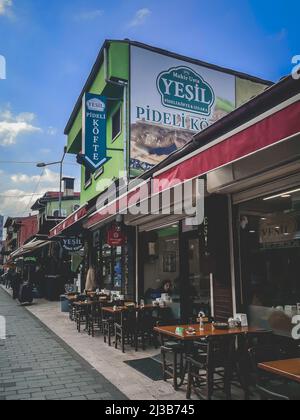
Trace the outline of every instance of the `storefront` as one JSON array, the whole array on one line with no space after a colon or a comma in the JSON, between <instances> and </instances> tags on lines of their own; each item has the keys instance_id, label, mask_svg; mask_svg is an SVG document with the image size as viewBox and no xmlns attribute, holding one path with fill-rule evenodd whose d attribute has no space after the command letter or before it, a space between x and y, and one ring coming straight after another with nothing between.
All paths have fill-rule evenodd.
<instances>
[{"instance_id":1,"label":"storefront","mask_svg":"<svg viewBox=\"0 0 300 420\"><path fill-rule=\"evenodd\" d=\"M173 319L180 319L187 322L191 319L196 319L201 312L220 321L228 320L232 313L232 288L230 274L230 270L228 222L224 222L220 215L226 216L228 212L228 204L227 197L214 196L206 198L204 223L199 226L191 226L187 224L184 218L177 222L168 225L169 216L161 220L161 226L144 230L142 224L139 228L144 231L139 236L139 253L138 260L139 264L138 287L140 296L145 298L148 304L165 293L170 295L172 301L168 305L171 309Z\"/></svg>"},{"instance_id":2,"label":"storefront","mask_svg":"<svg viewBox=\"0 0 300 420\"><path fill-rule=\"evenodd\" d=\"M182 182L202 176L207 179L206 217L208 252L206 248L205 234L191 232L187 233L179 226L179 252L175 243L177 235L168 237L174 248L169 251L166 244L161 243L160 236L164 233L158 232L146 240L146 261L142 265L139 275L145 277L145 271L158 270L157 282L152 282L152 287L157 288L165 278L170 277L172 273L164 272L164 254L170 254L169 260L173 262L178 258L180 269L180 296L181 308L189 308L189 314L194 314L193 305L186 292L195 278L211 278L210 296L212 311L216 318L225 320L238 313L248 314L249 323L273 329L277 334L291 336L293 315L299 314L299 286L297 282L299 270L298 258L299 232L300 146L300 84L288 77L278 83L196 137L193 144L172 156L144 176L158 180ZM195 260L193 250L200 248ZM200 269L193 274L195 263ZM199 294L195 290L193 294L196 301ZM159 252L159 260L155 262L155 255ZM210 258L202 259L203 253ZM149 248L153 254L151 262ZM175 280L178 273L174 271ZM186 318L184 312L180 316Z\"/></svg>"},{"instance_id":3,"label":"storefront","mask_svg":"<svg viewBox=\"0 0 300 420\"><path fill-rule=\"evenodd\" d=\"M138 302L147 290L161 286L156 283L166 281L170 276L173 283L184 271L183 267L189 264L189 255L183 256L186 245L191 247L191 255L197 255L199 261L204 247L197 243L198 235L192 232L183 232L181 221L178 218L173 221L178 224L178 238L163 241L164 232L158 232L158 250L161 246L165 259L156 266L148 262L155 260L146 246L145 255L145 271L140 263L141 248L144 248L143 235L140 237L139 232L159 230L162 225L172 225L173 219L165 217L162 223L153 227L150 219L150 230L144 227L143 221L124 220L125 239L122 245L112 245L107 242L108 233L115 221L117 212L111 217L101 216L96 200L106 194L107 189L113 183L129 186L132 180L159 164L163 164L165 158L192 142L193 136L207 127L213 125L224 116L229 114L254 95L262 92L271 82L126 39L125 41L105 41L92 70L75 105L64 132L68 136L67 152L76 155L78 163L81 164L81 205L85 215L75 213L50 234L54 237L61 234L67 235L70 225L81 226L85 243L85 277L90 266L96 266L98 286L125 294ZM190 277L201 278L196 257L191 257ZM204 287L206 290L210 276L204 269ZM187 236L191 235L191 243L186 239L186 244L181 247L183 233ZM184 290L181 279L176 289L180 288L180 296ZM208 305L209 297L198 299ZM83 217L84 223L82 225L74 219ZM184 92L184 100L177 87L179 86ZM151 269L157 278L150 279ZM178 308L186 305L179 299ZM197 251L193 254L193 246Z\"/></svg>"},{"instance_id":4,"label":"storefront","mask_svg":"<svg viewBox=\"0 0 300 420\"><path fill-rule=\"evenodd\" d=\"M292 317L300 313L300 195L300 186L286 189L274 194L269 194L235 206L235 213L239 223L239 228L237 232L237 239L240 256L239 272L242 287L241 292L246 310L249 315L251 324L255 324L265 328L274 330L279 334L290 336L292 329Z\"/></svg>"},{"instance_id":5,"label":"storefront","mask_svg":"<svg viewBox=\"0 0 300 420\"><path fill-rule=\"evenodd\" d=\"M271 280L275 258L272 239L265 233L268 229L254 221L256 211L261 224L260 207L251 211L251 202L277 193L281 196L299 187L299 122L299 83L290 77L273 86L268 82L223 69L137 43L112 41L104 43L93 70L75 106L65 131L68 136L68 152L76 155L82 166L81 204L87 208L80 224L85 244L85 275L90 266L95 266L99 287L115 291L137 301L144 297L149 302L172 285L172 315L185 320L203 311L219 320L225 321L237 313L247 313L251 323L251 283L256 274L250 268L255 254L261 267L258 277L265 273ZM197 228L189 228L184 224L185 216L155 215L123 216L122 202L119 195L115 198L116 208L110 212L111 201L106 198L107 188L114 182L130 187L123 195L132 195L131 182L134 177L147 181L184 183L188 180L205 179L207 192L204 224ZM206 94L206 110L195 102L178 101L174 87L183 79L194 81L196 92L200 79L205 81L202 92ZM100 154L96 154L98 162L90 161L91 132L88 110L97 111L100 120L107 123L96 139L104 144ZM295 211L292 203L289 213L287 208L269 210L269 216L279 230L287 223L289 229L294 222L286 220L287 214ZM119 222L123 236L120 243L111 243L108 236ZM287 295L284 302L267 301L268 305L282 307L296 306L293 297ZM285 246L284 268L295 259L287 250L286 241L277 238L282 251ZM245 239L240 224L248 226L253 222L255 226L250 228ZM63 224L52 235L68 230ZM183 84L182 89L189 93L191 87ZM101 206L94 204L104 196ZM151 195L163 192L151 190ZM74 217L71 223L79 224ZM265 254L265 262L259 262Z\"/></svg>"},{"instance_id":6,"label":"storefront","mask_svg":"<svg viewBox=\"0 0 300 420\"><path fill-rule=\"evenodd\" d=\"M90 235L89 243L87 244L87 248L89 267L94 267L96 274L96 279L98 287L120 295L130 300L135 298L135 260L135 231L132 235L131 229L125 226L120 217L119 221L115 220L101 227L94 229Z\"/></svg>"},{"instance_id":7,"label":"storefront","mask_svg":"<svg viewBox=\"0 0 300 420\"><path fill-rule=\"evenodd\" d=\"M207 176L208 190L211 194L222 194L228 197L231 209L230 216L232 227L232 261L231 259L235 311L248 314L249 324L272 330L280 336L291 337L293 329L293 318L300 313L300 284L299 280L300 268L300 226L299 222L300 208L300 109L299 84L288 77L260 97L253 99L249 104L257 107L257 115L255 119L255 125L241 124L240 133L235 136L236 145L248 148L251 143L256 145L256 149L250 154L210 172ZM270 109L266 112L259 113L263 104Z\"/></svg>"}]
</instances>

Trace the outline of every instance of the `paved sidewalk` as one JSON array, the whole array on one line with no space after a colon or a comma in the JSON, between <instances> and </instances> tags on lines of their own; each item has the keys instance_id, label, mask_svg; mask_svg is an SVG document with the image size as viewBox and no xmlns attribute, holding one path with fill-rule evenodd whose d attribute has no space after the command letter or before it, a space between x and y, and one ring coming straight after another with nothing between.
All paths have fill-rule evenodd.
<instances>
[{"instance_id":1,"label":"paved sidewalk","mask_svg":"<svg viewBox=\"0 0 300 420\"><path fill-rule=\"evenodd\" d=\"M121 400L128 399L123 394L52 332L35 318L23 307L17 305L5 291L0 288L0 315L6 317L7 327L7 341L0 340L0 400Z\"/></svg>"},{"instance_id":2,"label":"paved sidewalk","mask_svg":"<svg viewBox=\"0 0 300 420\"><path fill-rule=\"evenodd\" d=\"M186 400L186 386L175 392L170 381L166 382L162 381L155 382L133 369L123 362L157 356L160 351L152 348L137 353L128 347L125 354L104 344L102 336L98 334L93 338L84 333L78 334L76 327L69 319L69 315L61 312L59 302L50 302L40 299L32 305L23 308L17 307L16 310L21 311L21 318L31 325L35 320L36 335L42 340L46 341L41 332L47 333L48 340L52 339L56 345L70 359L67 363L63 361L60 365L70 372L60 376L58 393L64 391L64 384L73 382L73 385L78 383L77 378L83 374L76 375L76 369L81 369L76 363L76 367L70 366L72 360L78 361L77 354L81 354L78 364L88 366L100 381L100 387L105 383L114 386L113 390L118 390L130 400L155 401L159 400L170 401ZM11 299L7 291L0 286L0 315L4 314L3 304L8 306L13 316L17 315L13 322L20 316L15 310L16 304ZM1 391L1 380L14 384L17 380L11 380L9 375L0 379L0 396L15 397L18 392L12 387ZM243 400L243 394L240 389L233 387L233 400ZM21 372L17 375L21 382L26 377L28 381L33 376L30 372ZM76 399L87 398L86 392L83 396L82 391L88 391L85 387L77 387L81 393ZM41 375L41 381L52 374L51 367ZM19 364L23 369L26 362L25 355L21 353ZM11 338L5 344L13 350L15 345L22 345L16 342L10 344ZM2 353L0 340L0 375L2 372ZM224 399L224 394L220 393L214 397L220 400ZM28 342L34 349L37 343L31 344L33 338L29 337ZM37 393L48 391L38 386ZM10 366L14 362L8 362L10 370L16 368ZM27 333L31 333L32 328L27 326ZM110 393L105 386L105 393ZM7 361L4 356L3 364ZM91 390L95 388L92 383ZM8 298L4 299L3 293ZM15 334L9 331L9 335ZM192 398L197 399L195 394ZM70 381L66 383L65 378ZM18 331L24 328L20 327ZM46 359L45 364L49 362Z\"/></svg>"}]
</instances>

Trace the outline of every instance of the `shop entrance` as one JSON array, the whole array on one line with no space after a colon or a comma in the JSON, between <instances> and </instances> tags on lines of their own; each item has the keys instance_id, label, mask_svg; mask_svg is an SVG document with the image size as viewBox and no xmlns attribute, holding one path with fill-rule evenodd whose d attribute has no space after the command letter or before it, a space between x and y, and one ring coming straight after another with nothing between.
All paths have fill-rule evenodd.
<instances>
[{"instance_id":1,"label":"shop entrance","mask_svg":"<svg viewBox=\"0 0 300 420\"><path fill-rule=\"evenodd\" d=\"M210 272L204 237L205 227L199 230L184 233L184 226L183 228L181 247L181 307L182 319L186 322L190 322L191 318L196 319L198 316L199 312L204 312L207 316L211 316L211 297Z\"/></svg>"}]
</instances>

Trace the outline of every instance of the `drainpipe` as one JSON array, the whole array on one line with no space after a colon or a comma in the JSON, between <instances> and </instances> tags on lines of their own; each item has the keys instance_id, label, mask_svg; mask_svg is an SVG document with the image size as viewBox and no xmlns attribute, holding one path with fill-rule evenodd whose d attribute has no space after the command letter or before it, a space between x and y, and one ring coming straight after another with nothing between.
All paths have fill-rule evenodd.
<instances>
[{"instance_id":1,"label":"drainpipe","mask_svg":"<svg viewBox=\"0 0 300 420\"><path fill-rule=\"evenodd\" d=\"M123 125L124 147L124 177L125 185L127 186L129 182L129 179L127 167L127 158L128 150L127 143L128 139L127 132L127 110L128 88L128 82L122 81L113 81L108 78L108 53L107 48L108 47L104 48L104 64L105 78L105 82L114 86L122 87L123 89Z\"/></svg>"}]
</instances>

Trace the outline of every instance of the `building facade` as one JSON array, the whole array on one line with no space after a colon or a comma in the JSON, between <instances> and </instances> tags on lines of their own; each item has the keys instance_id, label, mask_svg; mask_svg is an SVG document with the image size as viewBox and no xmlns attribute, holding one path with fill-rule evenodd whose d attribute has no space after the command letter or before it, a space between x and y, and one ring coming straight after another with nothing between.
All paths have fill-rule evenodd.
<instances>
[{"instance_id":1,"label":"building facade","mask_svg":"<svg viewBox=\"0 0 300 420\"><path fill-rule=\"evenodd\" d=\"M220 245L218 234L228 239L228 226L221 223L216 208L224 208L224 213L229 212L226 203L222 198L210 198L207 203L207 211L212 222L203 226L191 229L185 225L185 215L173 218L131 218L115 213L101 214L101 210L111 200L109 187L113 184L117 187L116 199L133 186L136 178L147 178L152 171L181 150L186 149L198 132L203 132L220 121L254 96L264 91L271 83L253 77L142 44L126 40L105 42L68 122L65 133L68 137L68 152L78 156L78 162L82 164L81 187L81 208L65 221L52 229L50 236L79 234L85 241L86 269L92 265L96 268L99 287L116 291L137 301L142 297L151 301L168 281L172 283L173 295L172 313L175 318L186 318L198 315L200 309L225 320L232 313L232 299L230 285L230 263L225 241ZM105 163L94 171L86 163L86 99L94 99L94 104L106 103L106 121L105 136L101 137L106 152ZM212 304L211 284L218 284L214 291L214 302L219 300L219 304ZM213 266L221 273L217 280L212 275ZM98 143L94 150L98 152Z\"/></svg>"}]
</instances>

